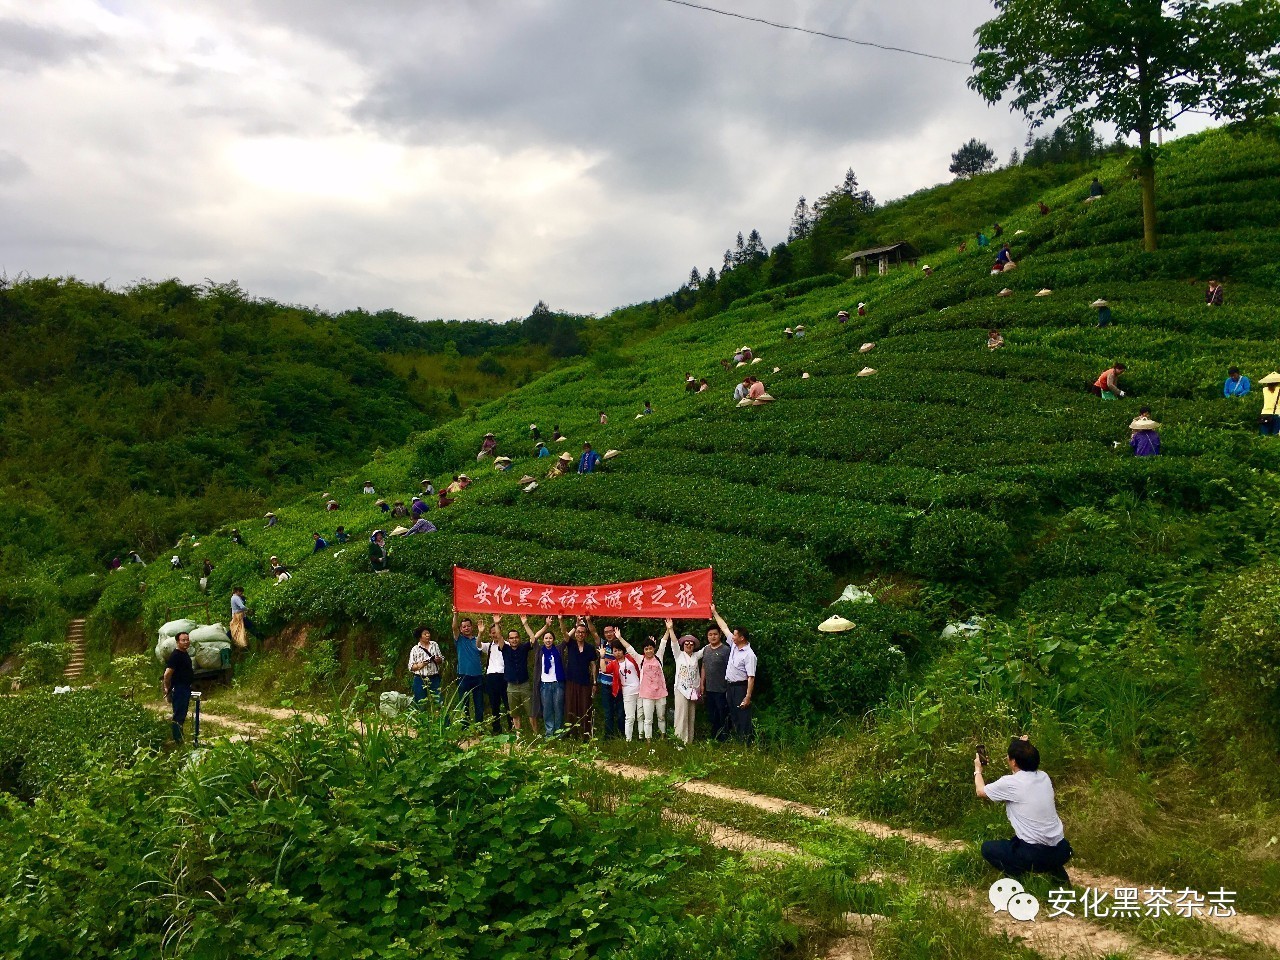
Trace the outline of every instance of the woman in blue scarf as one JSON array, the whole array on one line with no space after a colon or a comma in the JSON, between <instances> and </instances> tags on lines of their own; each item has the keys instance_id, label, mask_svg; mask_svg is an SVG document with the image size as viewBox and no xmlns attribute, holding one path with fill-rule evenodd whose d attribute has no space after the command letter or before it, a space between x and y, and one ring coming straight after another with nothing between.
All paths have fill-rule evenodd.
<instances>
[{"instance_id":1,"label":"woman in blue scarf","mask_svg":"<svg viewBox=\"0 0 1280 960\"><path fill-rule=\"evenodd\" d=\"M549 617L542 633L542 646L538 651L538 664L541 683L540 691L545 735L551 736L560 731L564 722L565 694L565 672L562 652L555 644Z\"/></svg>"}]
</instances>

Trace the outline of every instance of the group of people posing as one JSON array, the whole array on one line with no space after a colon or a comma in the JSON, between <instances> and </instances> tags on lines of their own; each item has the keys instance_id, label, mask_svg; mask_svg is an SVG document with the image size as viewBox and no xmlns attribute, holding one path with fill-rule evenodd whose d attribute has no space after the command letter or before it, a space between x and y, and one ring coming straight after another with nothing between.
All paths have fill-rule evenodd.
<instances>
[{"instance_id":1,"label":"group of people posing","mask_svg":"<svg viewBox=\"0 0 1280 960\"><path fill-rule=\"evenodd\" d=\"M715 625L707 629L705 645L691 632L677 637L674 622L668 618L662 638L647 636L637 649L623 634L620 625L605 625L601 636L592 617L580 618L569 628L563 617L549 617L536 629L525 615L504 627L502 616L492 615L490 623L454 612L453 623L457 705L473 722L484 722L487 706L493 732L533 730L540 718L546 737L566 733L588 739L598 730L603 737L651 738L667 735L669 702L674 708L674 733L686 744L695 738L697 703L705 701L712 738L752 738L752 708L758 661L744 629L731 629L712 605ZM417 627L408 662L415 704L430 697L442 706L446 659L428 627ZM670 679L665 665L669 649L674 663Z\"/></svg>"}]
</instances>

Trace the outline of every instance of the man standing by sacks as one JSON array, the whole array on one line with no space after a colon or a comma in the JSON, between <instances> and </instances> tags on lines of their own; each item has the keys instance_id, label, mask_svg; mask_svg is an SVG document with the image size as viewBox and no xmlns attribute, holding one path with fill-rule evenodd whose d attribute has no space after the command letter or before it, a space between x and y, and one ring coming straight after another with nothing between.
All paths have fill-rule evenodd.
<instances>
[{"instance_id":1,"label":"man standing by sacks","mask_svg":"<svg viewBox=\"0 0 1280 960\"><path fill-rule=\"evenodd\" d=\"M191 638L189 632L183 631L176 635L175 640L176 647L167 660L162 682L165 698L172 704L172 716L171 729L174 743L183 743L183 730L192 694L191 686L194 679L194 668L190 654Z\"/></svg>"}]
</instances>

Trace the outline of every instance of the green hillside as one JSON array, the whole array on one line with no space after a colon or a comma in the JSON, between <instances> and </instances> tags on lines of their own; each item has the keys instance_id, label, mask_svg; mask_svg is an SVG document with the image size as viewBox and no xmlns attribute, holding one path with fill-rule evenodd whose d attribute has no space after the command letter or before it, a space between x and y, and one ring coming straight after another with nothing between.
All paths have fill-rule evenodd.
<instances>
[{"instance_id":1,"label":"green hillside","mask_svg":"<svg viewBox=\"0 0 1280 960\"><path fill-rule=\"evenodd\" d=\"M585 878L575 889L643 890L641 878L606 872L643 855L672 873L670 915L695 925L723 912L731 939L775 938L715 956L823 955L851 912L889 916L898 956L936 956L944 939L955 956L1065 956L1070 946L1015 944L977 921L963 894L990 882L973 849L919 848L895 836L853 845L840 813L969 841L1005 833L1000 806L975 803L970 775L975 745L1032 732L1051 772L1079 869L1158 886L1238 890L1243 912L1279 912L1280 570L1277 566L1280 440L1258 436L1259 378L1280 365L1280 156L1269 141L1218 131L1173 142L1161 154L1162 250L1142 253L1138 187L1120 155L1098 166L1107 194L1086 205L1091 169L1063 184L1045 169L1004 171L916 195L876 211L862 236L921 242L934 274L903 267L883 277L818 276L750 293L711 315L709 297L679 310L669 299L618 311L624 333L597 324L591 351L276 505L280 525L232 512L181 540L182 570L128 568L105 577L87 623L94 668L118 687L145 671L134 657L174 606L209 601L220 618L232 586L245 584L258 634L224 702L260 712L262 700L349 704L324 726L292 725L266 749L228 743L171 790L162 763L149 757L61 811L35 803L23 849L57 860L61 834L118 805L130 814L99 827L128 865L179 843L157 826L204 807L228 810L227 845L199 851L228 899L275 896L261 878L283 875L299 899L269 903L282 932L301 942L345 877L371 885L353 927L392 905L416 818L449 810L450 842L410 867L434 885L456 864L485 863L473 915L450 899L449 923L509 916L507 860L536 848L549 910L578 910L552 869L561 848ZM598 583L714 566L719 610L750 633L761 663L756 745L604 742L608 756L809 804L815 822L701 795L679 810L804 852L788 867L735 874L703 846L696 872L675 843L659 852L658 789L621 787L558 740L518 750L501 737L472 745L428 711L404 740L357 715L370 688L400 689L413 624L448 635L453 565L554 583ZM440 487L463 471L476 479L451 507L428 514L438 533L393 540L390 573L369 573L365 542L371 530L396 525L359 488L367 477L385 498L408 500L426 477ZM1175 919L1125 926L1121 944L1193 956L1262 957L1271 928L1236 937ZM570 805L618 833L620 857L528 842ZM551 459L535 459L529 423L570 438L557 449L620 450L600 474L545 478ZM87 891L90 910L107 914L142 884L128 871L107 885L67 867L47 889ZM743 373L719 364L746 343L775 403L739 409L729 395ZM944 236L966 236L999 220L1019 269L990 276L994 249L958 251ZM622 919L652 936L648 956L670 956L679 934L651 920L649 897L630 897ZM1143 405L1162 423L1160 457L1134 458L1127 427ZM469 847L498 801L515 804L492 861ZM192 942L222 947L240 934L214 911L190 919ZM287 849L300 811L322 844L323 872ZM1114 361L1126 362L1125 398L1104 402L1087 388ZM42 917L64 899L14 882L20 917ZM487 431L516 462L505 475L474 457ZM1224 400L1221 383L1233 364L1255 380L1249 398ZM340 524L351 542L313 555L311 538ZM821 634L816 625L835 612L857 624L847 633ZM1225 306L1204 305L1209 277L1226 280ZM425 783L427 801L410 811L403 777ZM849 582L870 590L874 603L836 602ZM1100 330L1091 301L1109 300L1115 323ZM282 585L267 575L274 554L294 572ZM207 598L196 583L201 559L215 563ZM863 301L868 313L841 327L834 315ZM74 756L35 771L52 784ZM686 393L685 373L709 380L708 393ZM134 788L161 806L120 802ZM564 934L534 912L541 938ZM160 923L157 914L127 922L148 932ZM978 617L972 636L943 628ZM333 493L342 508L325 513L321 493ZM986 349L993 326L1006 345Z\"/></svg>"}]
</instances>

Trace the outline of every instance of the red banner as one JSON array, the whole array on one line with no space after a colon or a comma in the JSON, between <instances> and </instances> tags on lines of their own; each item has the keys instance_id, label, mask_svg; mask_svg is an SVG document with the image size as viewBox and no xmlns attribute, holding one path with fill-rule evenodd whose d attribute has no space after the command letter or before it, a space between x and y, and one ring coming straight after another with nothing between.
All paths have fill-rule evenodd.
<instances>
[{"instance_id":1,"label":"red banner","mask_svg":"<svg viewBox=\"0 0 1280 960\"><path fill-rule=\"evenodd\" d=\"M454 566L454 609L463 612L554 616L558 615L698 619L711 618L712 588L712 568L707 568L687 573L639 581L595 586L558 586L527 582L468 570Z\"/></svg>"}]
</instances>

